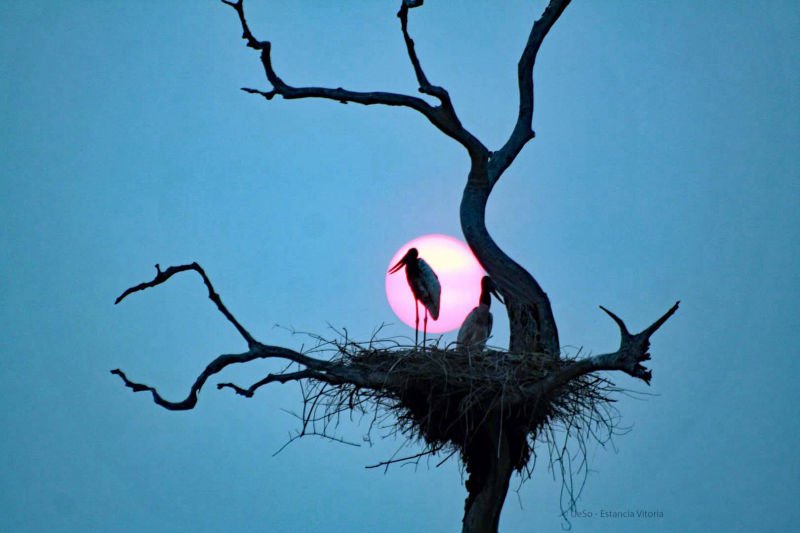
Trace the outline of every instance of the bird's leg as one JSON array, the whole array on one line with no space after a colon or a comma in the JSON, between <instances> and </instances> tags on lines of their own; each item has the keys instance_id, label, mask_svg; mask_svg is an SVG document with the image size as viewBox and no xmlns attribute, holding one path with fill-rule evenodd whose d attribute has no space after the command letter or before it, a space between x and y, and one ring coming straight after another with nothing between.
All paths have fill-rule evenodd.
<instances>
[{"instance_id":1,"label":"bird's leg","mask_svg":"<svg viewBox=\"0 0 800 533\"><path fill-rule=\"evenodd\" d=\"M418 335L419 317L418 302L415 298L416 323L415 324L415 351L418 345Z\"/></svg>"},{"instance_id":2,"label":"bird's leg","mask_svg":"<svg viewBox=\"0 0 800 533\"><path fill-rule=\"evenodd\" d=\"M424 323L423 344L423 350L425 349L426 341L427 322L428 318L428 310L426 306L425 310L424 319Z\"/></svg>"}]
</instances>

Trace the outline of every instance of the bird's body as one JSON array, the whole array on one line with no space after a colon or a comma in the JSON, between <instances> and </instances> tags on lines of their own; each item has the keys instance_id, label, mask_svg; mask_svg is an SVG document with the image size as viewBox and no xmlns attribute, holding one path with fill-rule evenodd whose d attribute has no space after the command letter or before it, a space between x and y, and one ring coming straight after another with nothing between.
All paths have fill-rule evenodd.
<instances>
[{"instance_id":1,"label":"bird's body","mask_svg":"<svg viewBox=\"0 0 800 533\"><path fill-rule=\"evenodd\" d=\"M472 310L466 318L458 332L457 341L458 344L470 351L482 351L485 347L487 340L491 333L493 322L493 318L490 311L491 301L491 295L493 294L502 302L500 297L492 280L488 276L484 276L481 283L482 288L479 305Z\"/></svg>"},{"instance_id":2,"label":"bird's body","mask_svg":"<svg viewBox=\"0 0 800 533\"><path fill-rule=\"evenodd\" d=\"M406 274L409 285L416 300L421 302L434 320L438 320L441 289L438 277L427 263L420 257L417 261L417 267L418 273L412 273L412 268L406 266Z\"/></svg>"},{"instance_id":3,"label":"bird's body","mask_svg":"<svg viewBox=\"0 0 800 533\"><path fill-rule=\"evenodd\" d=\"M419 258L417 248L411 248L400 261L389 270L390 275L395 273L405 266L407 280L415 300L416 317L415 340L415 347L418 343L419 315L418 302L422 303L425 309L423 341L423 347L426 339L428 313L434 320L438 320L441 288L438 278L433 270L423 259Z\"/></svg>"},{"instance_id":4,"label":"bird's body","mask_svg":"<svg viewBox=\"0 0 800 533\"><path fill-rule=\"evenodd\" d=\"M493 322L493 316L489 309L489 306L481 304L473 309L466 318L458 332L457 343L462 346L474 351L482 351L486 344L487 340L491 333Z\"/></svg>"}]
</instances>

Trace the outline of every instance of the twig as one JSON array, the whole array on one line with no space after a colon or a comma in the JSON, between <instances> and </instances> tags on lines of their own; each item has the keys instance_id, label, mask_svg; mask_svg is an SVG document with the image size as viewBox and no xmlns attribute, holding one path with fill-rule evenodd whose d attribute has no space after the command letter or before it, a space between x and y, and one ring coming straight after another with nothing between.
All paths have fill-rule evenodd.
<instances>
[{"instance_id":1,"label":"twig","mask_svg":"<svg viewBox=\"0 0 800 533\"><path fill-rule=\"evenodd\" d=\"M208 296L216 305L218 309L234 326L247 343L251 349L256 343L256 342L249 332L242 326L223 304L220 297L216 292L205 272L197 262L186 265L172 266L162 272L159 264L155 265L157 273L153 280L141 283L124 291L115 301L115 305L119 303L130 294L139 291L154 287L165 282L176 273L192 270L196 271L202 278L208 290Z\"/></svg>"}]
</instances>

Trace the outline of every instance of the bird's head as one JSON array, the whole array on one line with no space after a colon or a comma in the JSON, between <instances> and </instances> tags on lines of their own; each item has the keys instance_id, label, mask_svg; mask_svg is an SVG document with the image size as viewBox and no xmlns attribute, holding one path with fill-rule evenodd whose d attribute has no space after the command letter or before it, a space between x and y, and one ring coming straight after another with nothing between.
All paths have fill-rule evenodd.
<instances>
[{"instance_id":1,"label":"bird's head","mask_svg":"<svg viewBox=\"0 0 800 533\"><path fill-rule=\"evenodd\" d=\"M490 295L494 295L500 303L504 304L504 302L498 291L495 282L488 276L483 276L481 283L481 303L490 304Z\"/></svg>"},{"instance_id":2,"label":"bird's head","mask_svg":"<svg viewBox=\"0 0 800 533\"><path fill-rule=\"evenodd\" d=\"M413 261L416 261L418 257L418 250L415 248L410 248L401 260L391 268L388 272L389 274L393 274L399 271L403 266L407 265Z\"/></svg>"}]
</instances>

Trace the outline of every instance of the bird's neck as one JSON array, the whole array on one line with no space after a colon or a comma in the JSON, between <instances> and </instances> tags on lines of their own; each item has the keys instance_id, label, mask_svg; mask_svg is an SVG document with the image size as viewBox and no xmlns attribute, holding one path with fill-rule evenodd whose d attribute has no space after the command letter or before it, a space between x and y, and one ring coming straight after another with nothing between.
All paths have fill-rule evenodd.
<instances>
[{"instance_id":1,"label":"bird's neck","mask_svg":"<svg viewBox=\"0 0 800 533\"><path fill-rule=\"evenodd\" d=\"M487 291L482 291L479 302L480 305L485 305L488 309L491 305L491 294Z\"/></svg>"}]
</instances>

